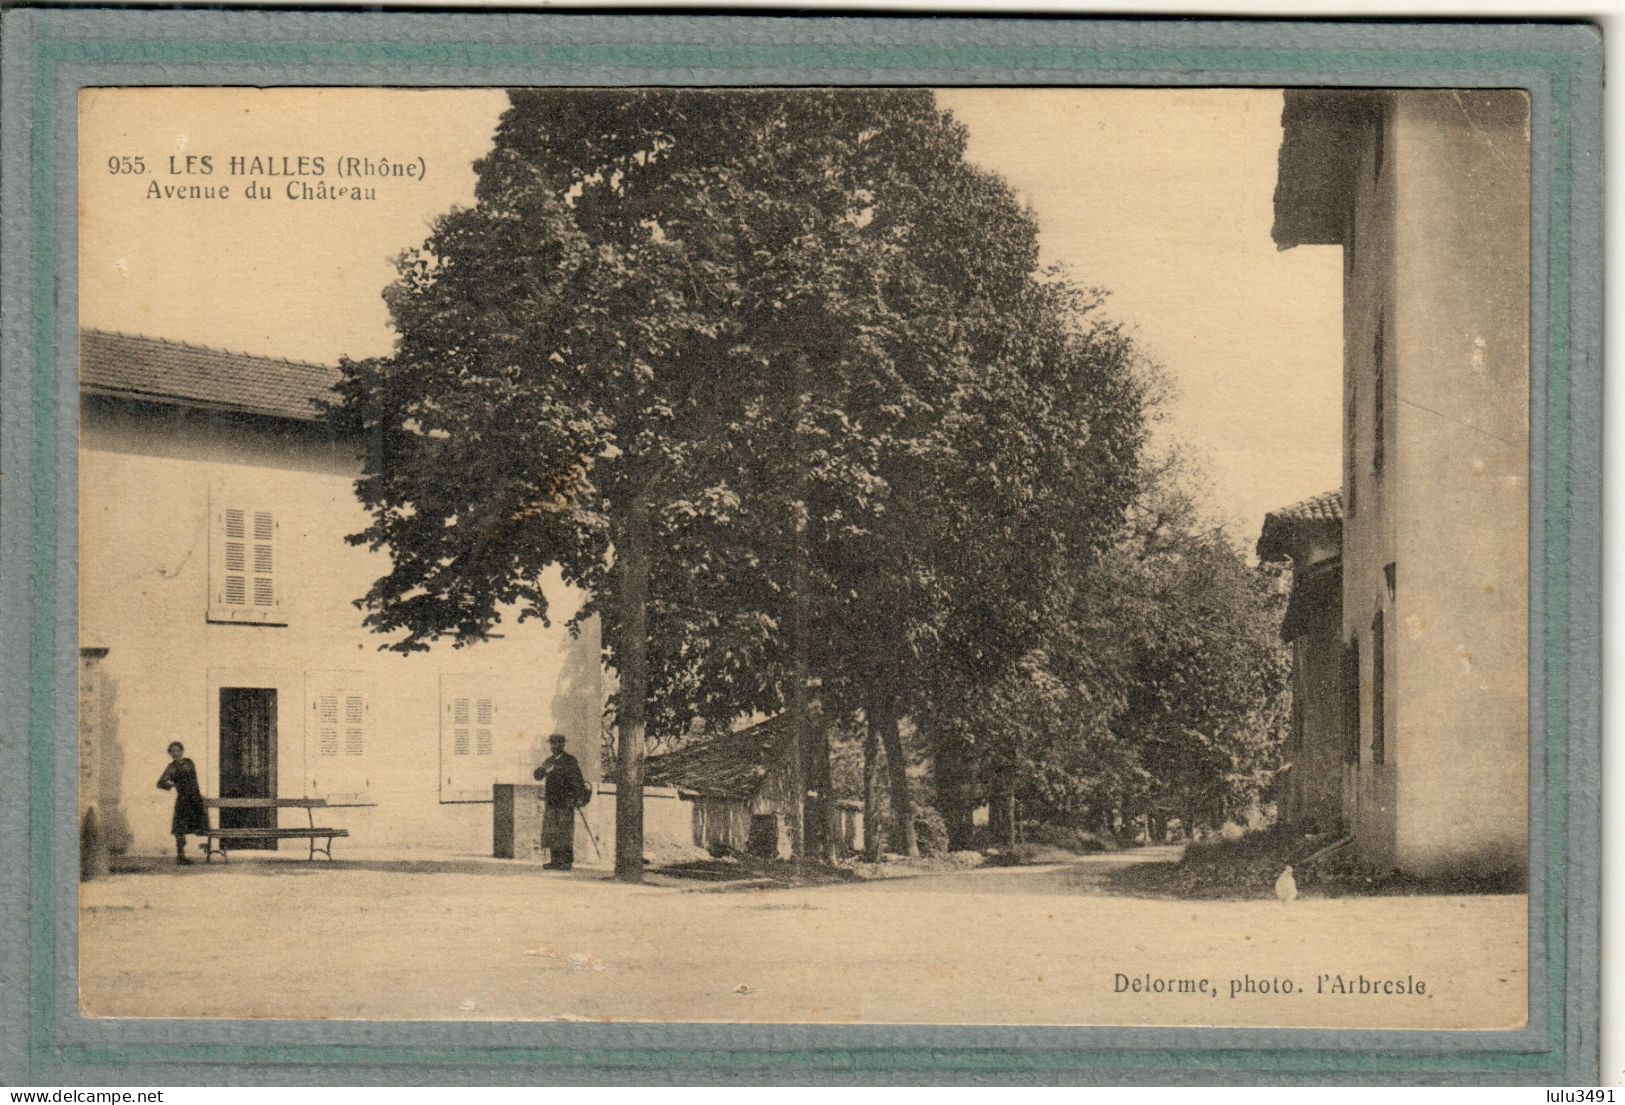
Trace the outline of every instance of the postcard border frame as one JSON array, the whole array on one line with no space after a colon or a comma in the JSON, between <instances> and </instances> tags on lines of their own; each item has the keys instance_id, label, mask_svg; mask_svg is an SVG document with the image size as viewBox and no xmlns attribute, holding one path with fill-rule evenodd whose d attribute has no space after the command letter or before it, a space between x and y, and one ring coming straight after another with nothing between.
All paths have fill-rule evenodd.
<instances>
[{"instance_id":1,"label":"postcard border frame","mask_svg":"<svg viewBox=\"0 0 1625 1105\"><path fill-rule=\"evenodd\" d=\"M1601 52L1597 29L1578 23L1520 24L626 16L83 10L42 8L5 11L0 248L8 275L0 294L0 617L11 645L0 652L0 847L0 887L0 1080L13 1084L118 1083L787 1082L1314 1082L1593 1083L1597 1076L1600 744ZM76 1009L76 841L71 763L76 702L76 292L73 104L79 88L95 84L293 84L1006 84L1514 86L1529 89L1533 102L1532 405L1531 598L1531 664L1532 738L1531 1020L1522 1033L1336 1032L1309 1030L378 1022L114 1021L81 1018Z\"/></svg>"}]
</instances>

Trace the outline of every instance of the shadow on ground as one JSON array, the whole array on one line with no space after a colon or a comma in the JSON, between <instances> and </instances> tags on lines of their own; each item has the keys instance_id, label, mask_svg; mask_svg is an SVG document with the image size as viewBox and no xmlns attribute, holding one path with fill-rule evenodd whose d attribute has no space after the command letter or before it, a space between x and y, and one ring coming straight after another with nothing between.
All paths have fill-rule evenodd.
<instances>
[{"instance_id":1,"label":"shadow on ground","mask_svg":"<svg viewBox=\"0 0 1625 1105\"><path fill-rule=\"evenodd\" d=\"M1144 867L1174 867L1181 856L1181 847L1167 846L1076 856L1066 863L972 868L898 865L881 877L861 877L851 870L785 862L714 860L648 868L649 885L697 890L725 891L867 888L882 892L980 894L1124 894L1113 884L1117 876ZM405 876L506 876L540 880L605 881L612 877L607 869L581 868L569 873L543 871L539 864L466 855L411 858L369 857L309 860L297 854L257 851L250 854L235 853L229 862L193 860L190 866L177 866L171 856L148 855L115 857L110 877L163 875L173 878L209 877L219 871L262 878L319 877L346 871Z\"/></svg>"},{"instance_id":2,"label":"shadow on ground","mask_svg":"<svg viewBox=\"0 0 1625 1105\"><path fill-rule=\"evenodd\" d=\"M1462 876L1421 878L1359 865L1346 840L1333 833L1297 831L1280 825L1232 839L1205 841L1187 848L1178 863L1125 868L1112 872L1101 892L1130 897L1199 900L1274 899L1276 880L1291 863L1298 896L1309 898L1490 895L1523 893L1527 888L1526 876L1519 872L1487 877Z\"/></svg>"},{"instance_id":3,"label":"shadow on ground","mask_svg":"<svg viewBox=\"0 0 1625 1105\"><path fill-rule=\"evenodd\" d=\"M537 863L492 860L485 857L442 857L411 859L342 858L330 861L325 858L309 860L299 855L256 852L249 855L234 854L228 863L216 859L206 864L198 857L188 866L178 866L173 858L147 855L115 857L111 865L111 876L159 874L188 877L207 872L226 871L263 876L317 875L329 871L358 871L407 875L504 875L555 878L608 878L608 870L582 869L568 874L543 871Z\"/></svg>"},{"instance_id":4,"label":"shadow on ground","mask_svg":"<svg viewBox=\"0 0 1625 1105\"><path fill-rule=\"evenodd\" d=\"M771 889L813 886L864 881L855 872L838 867L742 857L724 858L692 861L649 868L650 874L709 884L711 889Z\"/></svg>"}]
</instances>

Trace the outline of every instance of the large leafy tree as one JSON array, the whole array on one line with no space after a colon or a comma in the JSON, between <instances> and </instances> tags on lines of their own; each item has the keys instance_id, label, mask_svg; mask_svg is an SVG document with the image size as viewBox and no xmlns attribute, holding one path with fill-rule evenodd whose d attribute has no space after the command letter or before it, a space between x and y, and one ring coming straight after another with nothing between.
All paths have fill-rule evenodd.
<instances>
[{"instance_id":1,"label":"large leafy tree","mask_svg":"<svg viewBox=\"0 0 1625 1105\"><path fill-rule=\"evenodd\" d=\"M1035 765L1015 751L1034 742L1017 738L1023 728L1045 740L1072 739L1086 719L1039 710L1047 688L1081 686L1082 674L1063 670L1039 677L1051 667L1098 670L1098 657L1077 643L1073 599L1102 575L1102 560L1119 538L1127 511L1143 488L1142 456L1157 378L1122 330L1101 315L1102 296L1054 279L1037 284L1022 325L1013 330L995 370L976 379L957 447L953 483L963 490L941 500L952 514L930 559L945 600L931 664L920 669L910 710L932 747L937 796L953 843L963 847L970 833L970 809L977 801L1007 791Z\"/></svg>"},{"instance_id":2,"label":"large leafy tree","mask_svg":"<svg viewBox=\"0 0 1625 1105\"><path fill-rule=\"evenodd\" d=\"M591 597L579 616L606 614L608 658L616 669L617 783L623 796L642 793L649 579L668 530L710 525L707 544L722 554L734 501L723 443L748 407L782 388L783 317L795 309L797 219L776 207L775 171L794 156L784 132L796 102L785 96L535 90L513 93L490 154L478 164L477 205L439 219L426 243L402 256L399 280L386 294L399 338L394 356L345 366L341 413L370 431L373 445L357 490L373 521L356 539L392 553L392 568L364 598L371 626L398 634L390 646L409 651L445 635L461 643L487 636L509 609L520 619L548 616L542 573L551 564ZM625 880L642 878L642 809L636 800L617 802L616 874Z\"/></svg>"},{"instance_id":3,"label":"large leafy tree","mask_svg":"<svg viewBox=\"0 0 1625 1105\"><path fill-rule=\"evenodd\" d=\"M710 531L697 527L687 555L669 558L652 603L653 697L667 732L681 732L692 714L722 725L741 702L806 715L806 683L815 682L825 719L861 709L867 724L869 824L879 823L877 772L884 750L898 851L915 850L902 718L924 719L939 683L982 678L991 667L1013 663L1043 630L1047 593L1096 559L1136 488L1147 381L1129 340L1099 317L1100 299L1037 267L1037 226L1000 179L964 162L964 131L919 99L841 147L819 181L846 189L846 216L836 204L809 230L805 253L822 243L817 296L800 330L802 358L791 358L792 387L777 400L767 396L728 432L741 494L730 524L753 535L719 564ZM806 783L827 801L808 817L809 837L830 812L827 737L814 724L806 731Z\"/></svg>"},{"instance_id":4,"label":"large leafy tree","mask_svg":"<svg viewBox=\"0 0 1625 1105\"><path fill-rule=\"evenodd\" d=\"M1087 824L1103 830L1150 813L1156 821L1175 813L1188 825L1217 822L1257 801L1279 767L1288 659L1278 637L1282 602L1275 572L1251 566L1221 531L1201 522L1186 460L1164 458L1145 472L1145 488L1123 516L1121 528L1095 565L1052 592L1047 629L1036 646L986 681L944 689L944 741L952 742L950 756L938 755L936 770L948 828L956 846L969 836L968 809L954 806L942 778L944 765L973 798L993 801L1005 831L1014 831L1016 807L1023 818Z\"/></svg>"},{"instance_id":5,"label":"large leafy tree","mask_svg":"<svg viewBox=\"0 0 1625 1105\"><path fill-rule=\"evenodd\" d=\"M1228 816L1257 802L1279 767L1279 749L1285 735L1289 657L1279 638L1282 602L1275 569L1251 566L1221 531L1182 534L1170 549L1139 564L1132 591L1122 596L1124 641L1128 654L1126 707L1115 725L1121 739L1130 744L1147 774L1136 796L1149 806L1179 815L1186 826L1217 826Z\"/></svg>"},{"instance_id":6,"label":"large leafy tree","mask_svg":"<svg viewBox=\"0 0 1625 1105\"><path fill-rule=\"evenodd\" d=\"M856 588L849 566L870 561L896 567L903 524L880 525L880 501L927 503L957 462L952 449L976 434L974 408L1023 383L1013 351L1025 320L1012 310L1035 303L1033 226L996 180L963 164L964 134L923 91L706 92L539 90L516 91L478 174L475 206L442 217L424 244L405 253L386 297L400 338L391 357L345 363L338 417L369 435L359 495L372 520L353 540L391 553L391 568L362 599L369 624L406 652L447 637L460 644L487 637L504 617L548 617L547 566L590 597L577 618L602 615L616 688L617 782L622 794L639 794L649 705L721 718L788 705L805 721L811 682L834 694L857 682L841 628L895 577L934 587L932 552L911 575L876 574ZM617 802L616 875L641 877L641 802ZM946 604L897 603L928 614L911 625L886 624L891 662L870 680L897 685L896 646L929 637ZM897 519L942 518L897 508ZM964 517L951 551L971 529Z\"/></svg>"}]
</instances>

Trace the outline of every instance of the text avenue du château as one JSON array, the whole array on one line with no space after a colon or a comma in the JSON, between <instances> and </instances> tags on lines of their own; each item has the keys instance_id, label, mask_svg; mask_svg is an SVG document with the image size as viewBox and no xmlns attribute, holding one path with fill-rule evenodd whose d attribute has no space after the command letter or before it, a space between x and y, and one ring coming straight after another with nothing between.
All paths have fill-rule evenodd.
<instances>
[{"instance_id":1,"label":"text avenue du ch\u00e2teau","mask_svg":"<svg viewBox=\"0 0 1625 1105\"><path fill-rule=\"evenodd\" d=\"M108 173L119 176L152 176L145 190L146 199L207 200L285 198L291 200L372 200L377 198L373 182L380 180L424 181L428 167L423 157L301 154L250 155L172 154L150 167L146 158L139 156L116 156L107 158ZM160 179L166 175L179 180L169 184ZM235 178L235 183L227 183L221 178Z\"/></svg>"}]
</instances>

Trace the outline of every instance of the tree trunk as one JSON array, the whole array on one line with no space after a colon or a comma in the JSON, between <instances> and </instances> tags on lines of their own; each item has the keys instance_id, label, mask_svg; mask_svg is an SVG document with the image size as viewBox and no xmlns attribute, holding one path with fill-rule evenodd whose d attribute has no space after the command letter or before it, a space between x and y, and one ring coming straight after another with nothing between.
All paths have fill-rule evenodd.
<instances>
[{"instance_id":1,"label":"tree trunk","mask_svg":"<svg viewBox=\"0 0 1625 1105\"><path fill-rule=\"evenodd\" d=\"M972 848L975 834L974 817L975 804L967 768L969 757L962 741L945 733L946 727L938 726L933 728L933 768L939 808L947 830L950 850L964 850Z\"/></svg>"},{"instance_id":2,"label":"tree trunk","mask_svg":"<svg viewBox=\"0 0 1625 1105\"><path fill-rule=\"evenodd\" d=\"M844 844L840 824L840 807L835 800L835 778L829 764L829 720L821 710L812 710L812 716L808 721L808 730L812 740L812 790L817 790L817 813L819 817L819 832L811 852L826 863L833 864L840 859Z\"/></svg>"},{"instance_id":3,"label":"tree trunk","mask_svg":"<svg viewBox=\"0 0 1625 1105\"><path fill-rule=\"evenodd\" d=\"M912 814L912 806L907 773L907 762L902 745L895 702L888 699L883 716L884 722L881 737L887 760L891 802L891 844L894 851L909 857L918 857L919 851Z\"/></svg>"},{"instance_id":4,"label":"tree trunk","mask_svg":"<svg viewBox=\"0 0 1625 1105\"><path fill-rule=\"evenodd\" d=\"M956 795L950 797L944 804L942 812L948 835L948 847L950 851L972 850L975 843L974 809L970 802L960 796Z\"/></svg>"},{"instance_id":5,"label":"tree trunk","mask_svg":"<svg viewBox=\"0 0 1625 1105\"><path fill-rule=\"evenodd\" d=\"M801 822L800 845L796 854L799 859L815 861L833 860L829 812L833 807L829 792L829 767L827 735L814 712L805 687L805 666L798 661L795 666L797 684L803 688L792 696L791 717L796 733L795 742L799 764Z\"/></svg>"},{"instance_id":6,"label":"tree trunk","mask_svg":"<svg viewBox=\"0 0 1625 1105\"><path fill-rule=\"evenodd\" d=\"M798 530L794 570L794 648L790 710L800 771L800 781L801 831L798 858L831 864L838 858L841 838L832 780L828 727L812 696L808 669L809 621L804 590L805 582L803 541Z\"/></svg>"},{"instance_id":7,"label":"tree trunk","mask_svg":"<svg viewBox=\"0 0 1625 1105\"><path fill-rule=\"evenodd\" d=\"M811 730L809 711L807 648L807 618L805 593L804 532L801 522L796 522L791 566L792 660L791 683L788 707L793 734L792 809L792 855L801 861L816 858L819 849L821 820L817 800L811 792L817 785L814 742Z\"/></svg>"},{"instance_id":8,"label":"tree trunk","mask_svg":"<svg viewBox=\"0 0 1625 1105\"><path fill-rule=\"evenodd\" d=\"M816 774L813 764L813 740L810 729L804 686L804 669L798 659L793 665L793 683L789 713L794 735L793 744L795 765L792 775L794 788L792 804L797 828L793 836L792 849L794 858L803 861L815 858L818 846L819 817L816 798L812 792L816 784Z\"/></svg>"},{"instance_id":9,"label":"tree trunk","mask_svg":"<svg viewBox=\"0 0 1625 1105\"><path fill-rule=\"evenodd\" d=\"M807 476L801 435L807 400L804 388L805 356L797 356L793 362L796 399L790 421L797 473L792 514L794 529L791 563L792 666L789 711L794 734L792 819L797 823L793 839L793 856L802 861L819 858L823 845L825 820L822 814L823 792L819 789L816 743L811 724L808 685L808 623L805 567Z\"/></svg>"},{"instance_id":10,"label":"tree trunk","mask_svg":"<svg viewBox=\"0 0 1625 1105\"><path fill-rule=\"evenodd\" d=\"M1010 816L1010 807L1004 795L989 795L988 826L989 839L1007 848L1014 839L1014 830Z\"/></svg>"},{"instance_id":11,"label":"tree trunk","mask_svg":"<svg viewBox=\"0 0 1625 1105\"><path fill-rule=\"evenodd\" d=\"M649 578L649 507L641 492L634 497L616 552L619 580L620 624L616 650L619 684L617 703L618 750L616 780L615 845L615 879L627 882L642 882L644 853L643 788L648 674L646 612Z\"/></svg>"},{"instance_id":12,"label":"tree trunk","mask_svg":"<svg viewBox=\"0 0 1625 1105\"><path fill-rule=\"evenodd\" d=\"M876 697L865 709L865 728L863 748L863 784L864 858L870 862L878 862L882 851L880 796L881 764L880 760L883 720L886 707L880 704L881 700Z\"/></svg>"},{"instance_id":13,"label":"tree trunk","mask_svg":"<svg viewBox=\"0 0 1625 1105\"><path fill-rule=\"evenodd\" d=\"M806 756L806 744L798 730L799 723L793 703L789 710L791 723L796 735L792 743L792 753L789 757L789 777L787 781L788 799L785 806L784 838L788 846L791 857L799 860L806 858L806 793L807 787Z\"/></svg>"}]
</instances>

